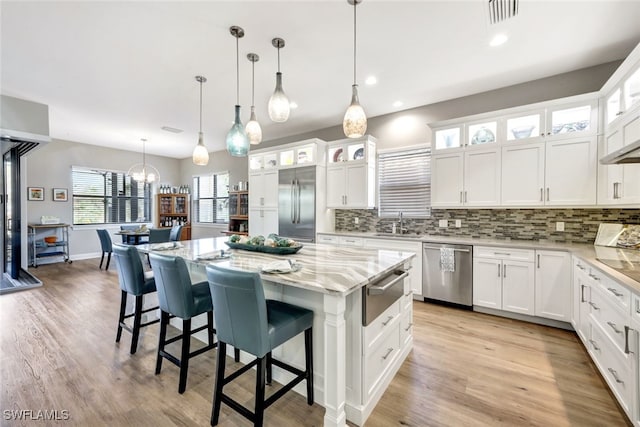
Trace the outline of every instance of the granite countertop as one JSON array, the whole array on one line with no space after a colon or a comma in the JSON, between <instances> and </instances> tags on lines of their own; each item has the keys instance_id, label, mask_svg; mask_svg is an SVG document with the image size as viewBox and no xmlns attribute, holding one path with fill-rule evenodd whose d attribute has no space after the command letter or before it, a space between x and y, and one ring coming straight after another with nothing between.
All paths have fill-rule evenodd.
<instances>
[{"instance_id":1,"label":"granite countertop","mask_svg":"<svg viewBox=\"0 0 640 427\"><path fill-rule=\"evenodd\" d=\"M310 244L306 243L298 253L290 255L276 255L228 248L225 244L227 237L218 237L176 242L181 247L158 251L154 250L155 244L147 244L135 246L140 251L146 253L151 252L182 257L194 264L205 266L209 263L242 270L260 272L262 280L324 293L348 294L374 281L388 273L402 267L405 262L416 255L411 252L403 252L396 250L383 250ZM261 273L262 267L276 261L290 258L303 267L298 271L279 274ZM230 253L230 258L217 260L206 260L207 255L220 250Z\"/></svg>"},{"instance_id":2,"label":"granite countertop","mask_svg":"<svg viewBox=\"0 0 640 427\"><path fill-rule=\"evenodd\" d=\"M626 286L635 292L640 293L640 283L601 262L596 258L607 259L625 259L640 260L640 251L631 249L624 249L609 247L596 246L590 244L563 243L548 241L513 240L486 239L478 238L438 236L430 235L400 235L359 232L322 232L322 234L382 239L394 239L406 241L442 243L474 245L475 246L489 246L541 250L554 250L570 252L616 281Z\"/></svg>"}]
</instances>

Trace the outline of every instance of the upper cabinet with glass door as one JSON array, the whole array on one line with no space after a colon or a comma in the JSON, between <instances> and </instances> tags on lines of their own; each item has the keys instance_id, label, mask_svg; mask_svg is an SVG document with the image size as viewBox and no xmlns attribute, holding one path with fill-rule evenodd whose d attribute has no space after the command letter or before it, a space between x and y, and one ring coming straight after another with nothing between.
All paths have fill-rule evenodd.
<instances>
[{"instance_id":1,"label":"upper cabinet with glass door","mask_svg":"<svg viewBox=\"0 0 640 427\"><path fill-rule=\"evenodd\" d=\"M596 135L598 127L598 117L597 100L594 96L592 99L568 104L563 103L556 105L552 105L546 108L546 139L558 139L570 137L579 137L589 135Z\"/></svg>"},{"instance_id":2,"label":"upper cabinet with glass door","mask_svg":"<svg viewBox=\"0 0 640 427\"><path fill-rule=\"evenodd\" d=\"M249 155L249 167L250 171L257 171L265 169L270 169L278 167L278 156L277 152L270 152L268 153L264 153Z\"/></svg>"},{"instance_id":3,"label":"upper cabinet with glass door","mask_svg":"<svg viewBox=\"0 0 640 427\"><path fill-rule=\"evenodd\" d=\"M504 119L504 129L506 133L504 136L504 140L508 143L519 142L521 141L532 142L532 140L541 138L543 136L544 118L545 116L544 109L538 109L507 116Z\"/></svg>"},{"instance_id":4,"label":"upper cabinet with glass door","mask_svg":"<svg viewBox=\"0 0 640 427\"><path fill-rule=\"evenodd\" d=\"M284 145L279 148L259 150L249 155L249 171L252 172L263 170L316 165L324 165L325 142L316 138Z\"/></svg>"},{"instance_id":5,"label":"upper cabinet with glass door","mask_svg":"<svg viewBox=\"0 0 640 427\"><path fill-rule=\"evenodd\" d=\"M445 150L460 149L464 147L463 132L463 124L448 126L433 129L433 137L435 145L435 150Z\"/></svg>"},{"instance_id":6,"label":"upper cabinet with glass door","mask_svg":"<svg viewBox=\"0 0 640 427\"><path fill-rule=\"evenodd\" d=\"M466 128L466 140L465 144L467 148L484 147L497 144L498 142L498 120L485 120L467 123Z\"/></svg>"},{"instance_id":7,"label":"upper cabinet with glass door","mask_svg":"<svg viewBox=\"0 0 640 427\"><path fill-rule=\"evenodd\" d=\"M606 110L604 117L605 130L609 129L612 124L619 122L620 117L632 111L640 110L640 43L607 82L603 87L604 101Z\"/></svg>"},{"instance_id":8,"label":"upper cabinet with glass door","mask_svg":"<svg viewBox=\"0 0 640 427\"><path fill-rule=\"evenodd\" d=\"M345 162L360 162L375 163L375 157L376 153L375 148L375 139L369 136L366 136L358 139L344 139L336 141L332 141L327 148L327 166L335 165Z\"/></svg>"}]
</instances>

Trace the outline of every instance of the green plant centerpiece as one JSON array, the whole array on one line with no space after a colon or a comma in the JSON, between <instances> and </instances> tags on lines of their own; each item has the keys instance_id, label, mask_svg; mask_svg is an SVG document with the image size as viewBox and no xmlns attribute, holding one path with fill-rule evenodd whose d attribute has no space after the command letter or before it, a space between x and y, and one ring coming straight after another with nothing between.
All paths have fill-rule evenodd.
<instances>
[{"instance_id":1,"label":"green plant centerpiece","mask_svg":"<svg viewBox=\"0 0 640 427\"><path fill-rule=\"evenodd\" d=\"M292 254L297 252L303 247L300 243L290 238L282 237L272 233L267 236L267 238L261 235L253 236L238 235L234 234L230 236L229 240L225 242L230 248L277 254Z\"/></svg>"}]
</instances>

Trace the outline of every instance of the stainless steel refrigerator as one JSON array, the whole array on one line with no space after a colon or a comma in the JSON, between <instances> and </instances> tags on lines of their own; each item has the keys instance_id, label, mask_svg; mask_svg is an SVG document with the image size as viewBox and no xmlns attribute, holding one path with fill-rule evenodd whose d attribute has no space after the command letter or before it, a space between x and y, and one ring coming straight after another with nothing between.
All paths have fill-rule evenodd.
<instances>
[{"instance_id":1,"label":"stainless steel refrigerator","mask_svg":"<svg viewBox=\"0 0 640 427\"><path fill-rule=\"evenodd\" d=\"M279 224L279 235L303 242L314 242L316 228L315 208L316 166L303 167L283 170L279 170L279 202L278 206Z\"/></svg>"}]
</instances>

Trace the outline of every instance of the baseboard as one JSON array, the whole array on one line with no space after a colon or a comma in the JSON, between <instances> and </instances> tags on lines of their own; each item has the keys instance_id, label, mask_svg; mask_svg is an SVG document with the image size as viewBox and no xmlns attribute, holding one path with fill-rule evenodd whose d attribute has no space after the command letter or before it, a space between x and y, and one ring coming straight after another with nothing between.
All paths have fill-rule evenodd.
<instances>
[{"instance_id":1,"label":"baseboard","mask_svg":"<svg viewBox=\"0 0 640 427\"><path fill-rule=\"evenodd\" d=\"M500 310L499 310L473 305L473 311L503 317L514 319L547 326L554 327L571 331L575 331L573 327L570 323L535 316L531 316Z\"/></svg>"}]
</instances>

